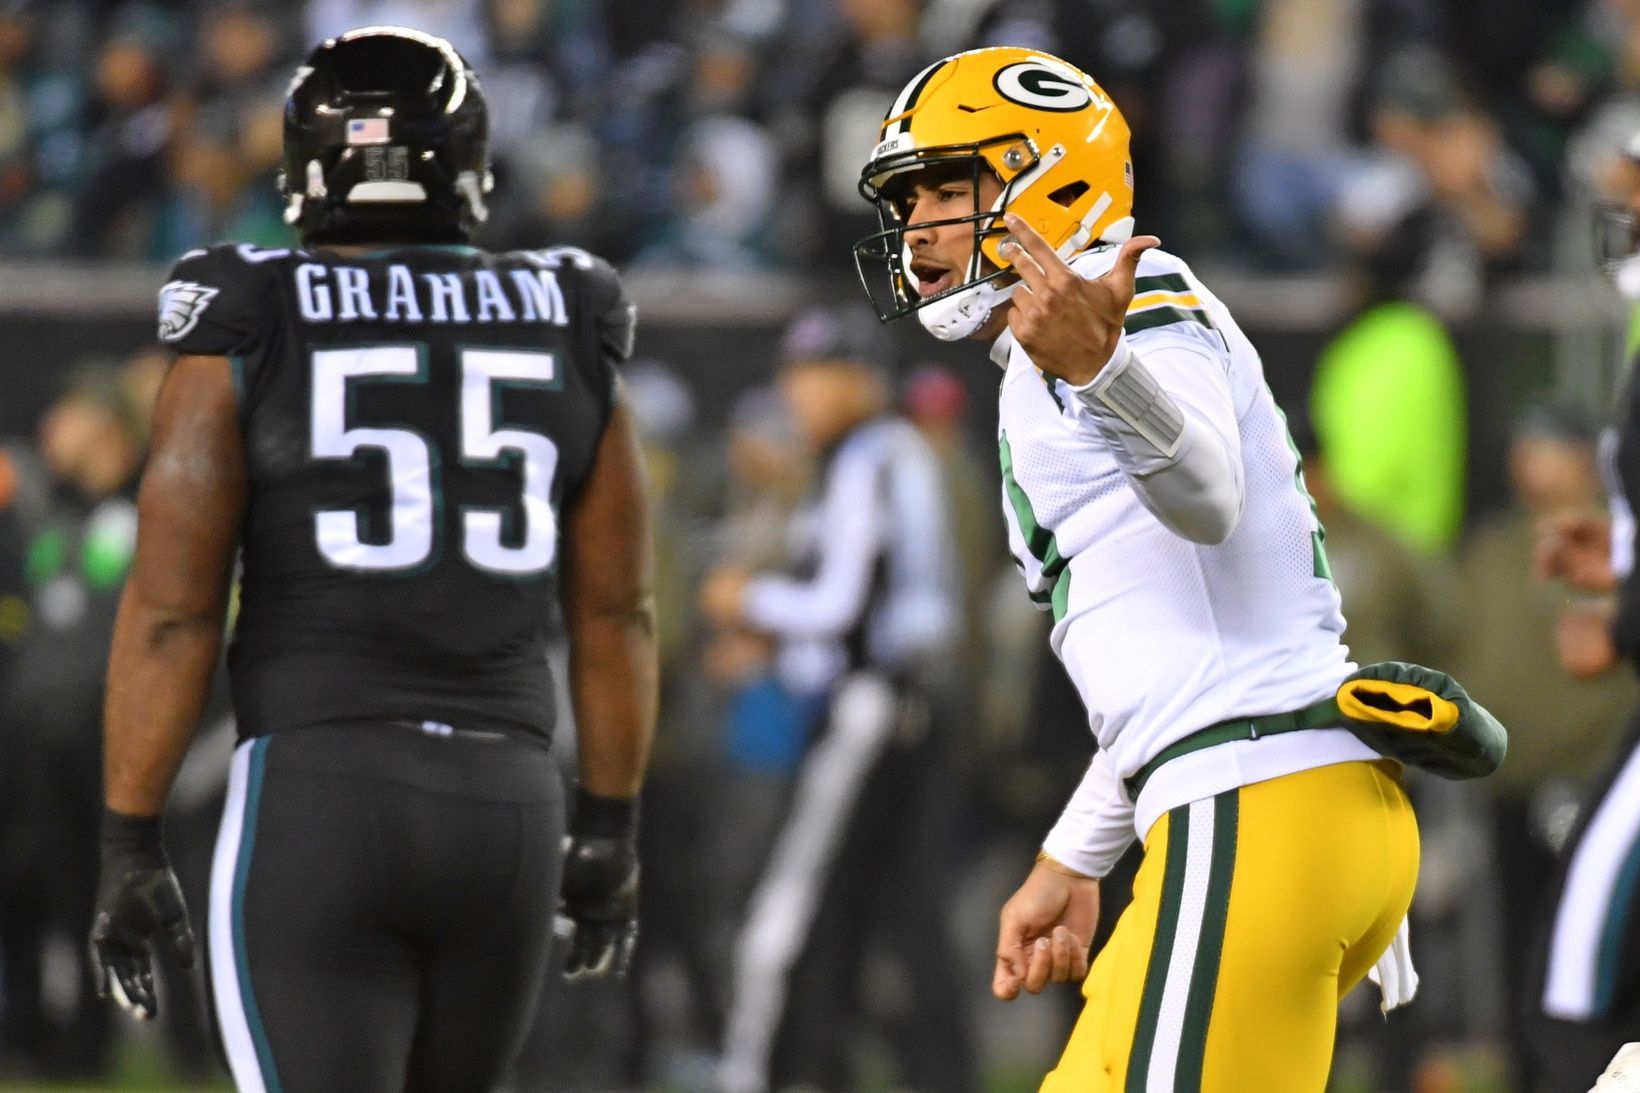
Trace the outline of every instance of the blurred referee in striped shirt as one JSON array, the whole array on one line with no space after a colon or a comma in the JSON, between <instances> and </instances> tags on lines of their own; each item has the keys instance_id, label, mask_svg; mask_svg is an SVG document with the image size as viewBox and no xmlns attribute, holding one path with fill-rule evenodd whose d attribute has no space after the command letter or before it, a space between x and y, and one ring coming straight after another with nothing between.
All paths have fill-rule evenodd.
<instances>
[{"instance_id":1,"label":"blurred referee in striped shirt","mask_svg":"<svg viewBox=\"0 0 1640 1093\"><path fill-rule=\"evenodd\" d=\"M900 1086L942 1093L965 1093L975 1087L961 980L945 925L948 871L940 853L950 842L953 790L937 697L961 630L955 553L945 492L935 456L910 424L890 411L887 336L867 308L833 307L803 313L785 333L779 384L797 430L816 458L815 483L788 528L789 572L756 574L726 567L709 576L702 591L703 611L720 627L749 626L775 638L781 679L794 693L825 696L826 712L797 772L784 822L752 895L737 944L720 1079L727 1093L758 1093L795 1086L837 1092L859 1088L849 1058L855 1015L891 1008L904 1014L889 1045L901 1064ZM878 948L898 961L911 996L894 1002L863 996L866 953Z\"/></svg>"}]
</instances>

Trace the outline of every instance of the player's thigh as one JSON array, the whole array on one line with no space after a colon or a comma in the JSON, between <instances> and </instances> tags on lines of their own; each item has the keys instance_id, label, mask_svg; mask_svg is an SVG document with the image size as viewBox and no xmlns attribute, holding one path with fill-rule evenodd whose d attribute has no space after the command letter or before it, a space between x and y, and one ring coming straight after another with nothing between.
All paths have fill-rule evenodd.
<instances>
[{"instance_id":1,"label":"player's thigh","mask_svg":"<svg viewBox=\"0 0 1640 1093\"><path fill-rule=\"evenodd\" d=\"M243 744L235 752L213 869L209 930L212 991L230 1067L241 1093L278 1089L285 1093L328 1093L341 1089L370 1093L402 1090L416 1011L417 978L414 957L403 941L380 926L377 865L383 840L369 787L281 767L276 758L283 739L265 738Z\"/></svg>"},{"instance_id":2,"label":"player's thigh","mask_svg":"<svg viewBox=\"0 0 1640 1093\"><path fill-rule=\"evenodd\" d=\"M548 799L530 804L471 803L468 808L446 801L441 807L451 810L442 862L429 862L430 871L443 876L445 888L465 892L464 900L442 900L443 920L428 947L420 993L419 1016L410 1055L408 1093L477 1093L497 1088L527 1034L553 950L553 929L562 864L563 809L555 791Z\"/></svg>"},{"instance_id":3,"label":"player's thigh","mask_svg":"<svg viewBox=\"0 0 1640 1093\"><path fill-rule=\"evenodd\" d=\"M1323 767L1243 788L1238 792L1235 861L1204 1041L1201 1089L1206 1093L1227 1093L1255 1088L1273 1093L1318 1093L1325 1088L1335 1041L1337 1003L1383 953L1407 912L1416 880L1419 844L1409 802L1385 764L1356 762Z\"/></svg>"},{"instance_id":4,"label":"player's thigh","mask_svg":"<svg viewBox=\"0 0 1640 1093\"><path fill-rule=\"evenodd\" d=\"M1082 989L1086 1002L1059 1062L1042 1084L1042 1093L1114 1093L1125 1088L1127 1064L1141 1001L1147 967L1156 935L1167 857L1169 817L1164 814L1148 835L1145 854L1133 883L1133 899L1121 915L1107 945L1096 958Z\"/></svg>"},{"instance_id":5,"label":"player's thigh","mask_svg":"<svg viewBox=\"0 0 1640 1093\"><path fill-rule=\"evenodd\" d=\"M1409 902L1416 871L1416 834L1404 793L1373 764L1348 764L1273 780L1173 809L1152 828L1131 905L1085 984L1088 1004L1059 1065L1042 1088L1049 1093L1092 1090L1320 1093L1330 1065L1341 973L1347 959L1369 966L1387 945Z\"/></svg>"}]
</instances>

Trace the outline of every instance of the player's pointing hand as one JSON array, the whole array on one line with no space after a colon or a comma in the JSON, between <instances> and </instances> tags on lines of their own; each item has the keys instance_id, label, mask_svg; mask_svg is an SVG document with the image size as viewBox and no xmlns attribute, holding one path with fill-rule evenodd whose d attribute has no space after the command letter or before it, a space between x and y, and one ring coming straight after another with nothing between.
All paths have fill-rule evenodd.
<instances>
[{"instance_id":1,"label":"player's pointing hand","mask_svg":"<svg viewBox=\"0 0 1640 1093\"><path fill-rule=\"evenodd\" d=\"M1011 213L1003 218L1012 235L999 250L1010 261L1023 282L1012 298L1009 327L1037 367L1072 384L1081 385L1091 381L1114 354L1133 295L1137 266L1143 252L1161 243L1155 236L1137 236L1123 244L1111 271L1091 281L1078 275L1028 223Z\"/></svg>"}]
</instances>

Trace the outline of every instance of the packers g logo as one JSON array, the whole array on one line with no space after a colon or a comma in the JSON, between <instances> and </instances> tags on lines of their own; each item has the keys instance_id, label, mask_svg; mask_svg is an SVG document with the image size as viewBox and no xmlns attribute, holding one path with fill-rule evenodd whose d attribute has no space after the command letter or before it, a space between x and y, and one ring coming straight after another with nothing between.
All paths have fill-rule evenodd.
<instances>
[{"instance_id":1,"label":"packers g logo","mask_svg":"<svg viewBox=\"0 0 1640 1093\"><path fill-rule=\"evenodd\" d=\"M1092 100L1092 94L1086 86L1072 75L1045 62L1033 60L1011 64L998 71L993 81L996 90L1009 101L1034 109L1059 112L1074 112L1085 108Z\"/></svg>"}]
</instances>

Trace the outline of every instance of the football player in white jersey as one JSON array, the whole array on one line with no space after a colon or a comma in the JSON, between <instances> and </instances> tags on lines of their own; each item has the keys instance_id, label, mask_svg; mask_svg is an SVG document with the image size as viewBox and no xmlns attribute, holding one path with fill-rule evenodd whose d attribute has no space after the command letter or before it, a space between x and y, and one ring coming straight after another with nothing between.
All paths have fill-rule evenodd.
<instances>
[{"instance_id":1,"label":"football player in white jersey","mask_svg":"<svg viewBox=\"0 0 1640 1093\"><path fill-rule=\"evenodd\" d=\"M1133 902L1085 980L1086 1008L1044 1090L1321 1093L1330 1067L1337 1003L1391 947L1412 898L1418 867L1418 830L1395 764L1343 727L1340 686L1354 670L1316 516L1256 352L1225 307L1181 260L1133 233L1129 128L1111 100L1084 72L1041 52L1004 47L957 54L924 69L893 102L860 187L882 214L883 230L855 247L862 280L884 320L914 313L939 339L984 338L1001 369L999 449L1010 546L1032 597L1053 613L1052 644L1081 695L1100 749L1024 884L1002 911L993 992L1005 999L1084 975L1100 879L1135 836L1146 842ZM1391 995L1404 994L1411 965L1385 960Z\"/></svg>"}]
</instances>

